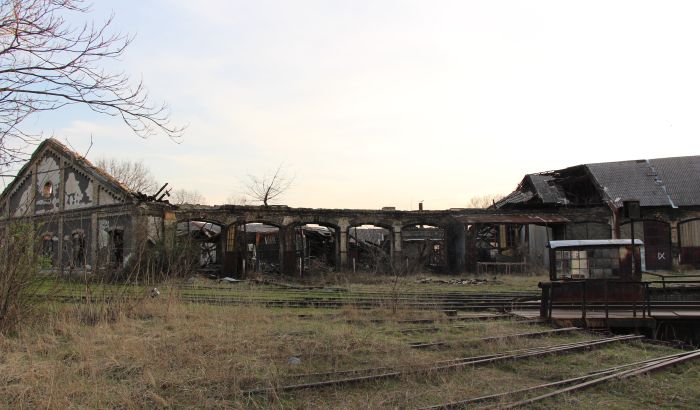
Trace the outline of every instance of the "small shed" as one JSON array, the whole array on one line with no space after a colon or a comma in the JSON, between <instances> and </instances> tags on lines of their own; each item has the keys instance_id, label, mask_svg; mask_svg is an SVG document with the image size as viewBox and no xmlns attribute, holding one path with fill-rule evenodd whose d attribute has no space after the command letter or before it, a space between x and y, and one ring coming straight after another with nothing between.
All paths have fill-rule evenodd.
<instances>
[{"instance_id":1,"label":"small shed","mask_svg":"<svg viewBox=\"0 0 700 410\"><path fill-rule=\"evenodd\" d=\"M643 257L643 241L635 239L633 244L631 239L602 239L600 240L569 240L549 241L550 255L550 282L538 285L542 288L542 309L550 303L580 303L584 305L588 302L638 302L644 299L644 284L641 280ZM632 251L634 246L635 261L633 270Z\"/></svg>"},{"instance_id":2,"label":"small shed","mask_svg":"<svg viewBox=\"0 0 700 410\"><path fill-rule=\"evenodd\" d=\"M565 240L549 241L548 246L550 250L550 279L554 281L571 279L575 280L600 279L634 281L640 281L644 260L643 242L636 238L633 245L631 239L601 239L599 240ZM633 272L632 251L634 246L635 263Z\"/></svg>"}]
</instances>

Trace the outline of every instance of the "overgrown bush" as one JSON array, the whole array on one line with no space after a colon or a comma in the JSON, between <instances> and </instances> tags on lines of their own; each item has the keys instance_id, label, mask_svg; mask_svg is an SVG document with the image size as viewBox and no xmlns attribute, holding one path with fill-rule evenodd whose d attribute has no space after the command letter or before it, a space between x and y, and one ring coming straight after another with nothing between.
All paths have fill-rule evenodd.
<instances>
[{"instance_id":1,"label":"overgrown bush","mask_svg":"<svg viewBox=\"0 0 700 410\"><path fill-rule=\"evenodd\" d=\"M0 234L0 333L9 333L15 331L18 325L34 311L41 301L35 296L42 286L46 286L47 279L39 274L41 266L45 262L38 250L38 242L35 227L29 222L17 222L8 225L5 231Z\"/></svg>"}]
</instances>

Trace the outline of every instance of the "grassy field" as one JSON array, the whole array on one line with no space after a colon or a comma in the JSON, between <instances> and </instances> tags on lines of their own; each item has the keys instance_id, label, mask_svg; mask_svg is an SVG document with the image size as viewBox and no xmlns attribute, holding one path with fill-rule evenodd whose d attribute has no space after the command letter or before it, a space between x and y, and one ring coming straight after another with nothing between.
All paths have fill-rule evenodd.
<instances>
[{"instance_id":1,"label":"grassy field","mask_svg":"<svg viewBox=\"0 0 700 410\"><path fill-rule=\"evenodd\" d=\"M531 338L515 338L481 341L484 337L510 335L548 330L548 325L520 323L514 320L452 321L442 313L427 309L300 309L192 304L178 300L184 289L163 285L159 298L130 299L118 304L107 301L75 304L45 303L40 314L13 335L0 337L0 405L9 408L339 408L417 408L532 386L618 365L672 353L678 350L634 341L610 344L601 348L438 372L404 374L397 378L316 389L246 395L245 390L274 387L296 382L302 374L366 368L423 369L437 361L602 338L599 334L577 331ZM623 381L618 381L537 403L533 408L697 408L700 398L700 361ZM409 292L483 292L536 290L537 277L497 278L504 283L476 285L418 284L415 277L400 284L399 290ZM255 292L275 298L289 294L288 288L246 283L228 285L196 280L203 293ZM396 285L385 278L377 283L352 283L326 279L318 283L355 292L398 289ZM438 349L413 349L410 343L444 342ZM428 324L405 323L409 319L434 320ZM131 293L142 294L147 288L133 287ZM65 288L80 292L76 284Z\"/></svg>"}]
</instances>

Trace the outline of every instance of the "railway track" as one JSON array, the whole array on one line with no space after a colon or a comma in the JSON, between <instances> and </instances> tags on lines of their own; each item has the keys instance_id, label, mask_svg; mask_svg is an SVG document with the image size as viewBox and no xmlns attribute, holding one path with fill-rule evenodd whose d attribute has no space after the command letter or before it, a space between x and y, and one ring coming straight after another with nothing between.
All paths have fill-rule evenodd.
<instances>
[{"instance_id":1,"label":"railway track","mask_svg":"<svg viewBox=\"0 0 700 410\"><path fill-rule=\"evenodd\" d=\"M560 353L591 349L604 346L609 344L642 339L644 336L634 335L617 336L576 342L544 347L521 349L494 354L459 358L433 362L419 368L389 368L385 367L361 369L354 369L331 372L294 375L289 378L294 380L291 383L275 387L267 387L248 390L242 393L247 394L263 394L285 392L306 389L322 388L332 386L336 387L389 379L394 379L408 375L423 375L431 373L448 371L470 366L477 366L506 361L511 361Z\"/></svg>"},{"instance_id":2,"label":"railway track","mask_svg":"<svg viewBox=\"0 0 700 410\"><path fill-rule=\"evenodd\" d=\"M415 342L409 343L410 347L415 349L438 348L445 348L457 346L464 346L482 343L486 343L517 338L533 338L553 335L567 333L582 329L575 327L567 327L565 328L561 328L542 331L520 333L487 337L462 340L450 341Z\"/></svg>"},{"instance_id":3,"label":"railway track","mask_svg":"<svg viewBox=\"0 0 700 410\"><path fill-rule=\"evenodd\" d=\"M444 298L434 295L420 295L396 297L391 296L383 297L377 296L369 297L350 295L341 298L311 296L283 298L278 297L272 298L257 294L249 295L232 295L224 294L210 295L184 292L176 296L183 302L219 305L253 305L269 307L290 308L325 308L334 309L348 307L352 307L360 309L372 309L386 307L409 309L434 310L447 312L468 311L485 311L490 310L505 311L515 307L523 308L539 306L536 302L520 301L508 296L488 295L463 295L462 297L448 296ZM124 295L112 298L108 297L90 297L82 295L53 295L44 297L44 299L62 302L95 302L117 300L137 300L143 297Z\"/></svg>"},{"instance_id":4,"label":"railway track","mask_svg":"<svg viewBox=\"0 0 700 410\"><path fill-rule=\"evenodd\" d=\"M359 309L391 308L438 311L453 315L460 311L491 312L509 312L515 310L540 310L540 303L532 295L528 297L520 296L516 297L491 294L485 295L472 295L466 294L459 297L447 296L443 299L435 295L418 295L398 297L366 297L350 295L341 298L331 297L315 297L271 298L258 295L207 295L183 293L176 297L186 303L218 305L250 305L277 308L314 308L337 309L348 307ZM690 311L700 310L700 301L650 301L649 305L629 303L607 303L595 302L587 303L585 307L587 311L636 311L641 315L643 311L667 310ZM93 297L77 295L52 295L42 297L47 300L70 303L92 302L140 300L143 296ZM552 309L575 310L582 310L582 303L557 303Z\"/></svg>"},{"instance_id":5,"label":"railway track","mask_svg":"<svg viewBox=\"0 0 700 410\"><path fill-rule=\"evenodd\" d=\"M499 401L499 404L492 404L480 408L489 409L508 409L521 407L562 394L584 389L613 380L621 380L655 371L691 360L700 359L700 349L688 352L683 352L626 364L597 371L580 376L520 389L482 396L449 402L437 405L418 408L422 410L453 409L472 408L479 403ZM535 392L536 396L521 399L504 403L505 399L518 397Z\"/></svg>"}]
</instances>

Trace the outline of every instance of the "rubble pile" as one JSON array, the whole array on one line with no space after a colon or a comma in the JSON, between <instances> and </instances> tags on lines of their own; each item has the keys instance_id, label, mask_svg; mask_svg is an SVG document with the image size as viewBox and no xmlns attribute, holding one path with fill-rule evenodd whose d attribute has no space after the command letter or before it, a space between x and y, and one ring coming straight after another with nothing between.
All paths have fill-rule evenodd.
<instances>
[{"instance_id":1,"label":"rubble pile","mask_svg":"<svg viewBox=\"0 0 700 410\"><path fill-rule=\"evenodd\" d=\"M473 278L469 279L461 278L456 278L447 280L443 279L438 279L426 277L421 279L416 280L416 283L421 284L438 284L461 285L472 285L495 284L503 284L503 282L495 279L489 280L485 278Z\"/></svg>"}]
</instances>

